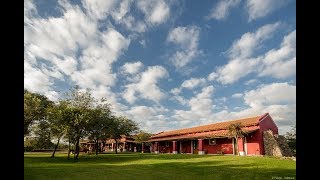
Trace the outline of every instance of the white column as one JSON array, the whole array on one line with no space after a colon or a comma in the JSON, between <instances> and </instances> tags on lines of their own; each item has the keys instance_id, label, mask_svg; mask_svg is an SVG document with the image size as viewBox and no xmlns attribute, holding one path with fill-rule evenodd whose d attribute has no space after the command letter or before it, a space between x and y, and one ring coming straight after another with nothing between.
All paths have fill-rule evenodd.
<instances>
[{"instance_id":1,"label":"white column","mask_svg":"<svg viewBox=\"0 0 320 180\"><path fill-rule=\"evenodd\" d=\"M247 155L247 141L245 136L244 139L244 155Z\"/></svg>"},{"instance_id":2,"label":"white column","mask_svg":"<svg viewBox=\"0 0 320 180\"><path fill-rule=\"evenodd\" d=\"M180 143L180 147L179 148L180 154L182 154L182 141L178 142Z\"/></svg>"},{"instance_id":3,"label":"white column","mask_svg":"<svg viewBox=\"0 0 320 180\"><path fill-rule=\"evenodd\" d=\"M155 150L155 154L158 154L159 152L159 143L157 142L155 142L156 147Z\"/></svg>"},{"instance_id":4,"label":"white column","mask_svg":"<svg viewBox=\"0 0 320 180\"><path fill-rule=\"evenodd\" d=\"M123 146L123 152L127 151L126 150L126 145L125 147L126 143L125 141L123 144L124 148Z\"/></svg>"},{"instance_id":5,"label":"white column","mask_svg":"<svg viewBox=\"0 0 320 180\"><path fill-rule=\"evenodd\" d=\"M177 149L177 141L172 141L173 145L173 149L172 153L175 154L179 153L178 152Z\"/></svg>"},{"instance_id":6,"label":"white column","mask_svg":"<svg viewBox=\"0 0 320 180\"><path fill-rule=\"evenodd\" d=\"M114 151L114 143L112 143L111 146L111 151Z\"/></svg>"},{"instance_id":7,"label":"white column","mask_svg":"<svg viewBox=\"0 0 320 180\"><path fill-rule=\"evenodd\" d=\"M205 154L204 147L203 148L204 144L204 139L198 139L198 154L201 155Z\"/></svg>"},{"instance_id":8,"label":"white column","mask_svg":"<svg viewBox=\"0 0 320 180\"><path fill-rule=\"evenodd\" d=\"M193 140L191 140L191 154L193 154Z\"/></svg>"}]
</instances>

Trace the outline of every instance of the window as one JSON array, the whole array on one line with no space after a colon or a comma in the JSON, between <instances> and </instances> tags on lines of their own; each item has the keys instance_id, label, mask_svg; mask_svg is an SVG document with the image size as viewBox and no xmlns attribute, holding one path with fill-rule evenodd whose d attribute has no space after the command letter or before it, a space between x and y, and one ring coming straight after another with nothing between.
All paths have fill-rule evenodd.
<instances>
[{"instance_id":1,"label":"window","mask_svg":"<svg viewBox=\"0 0 320 180\"><path fill-rule=\"evenodd\" d=\"M216 145L216 139L209 139L209 145Z\"/></svg>"},{"instance_id":2,"label":"window","mask_svg":"<svg viewBox=\"0 0 320 180\"><path fill-rule=\"evenodd\" d=\"M198 140L194 140L193 143L193 149L198 149Z\"/></svg>"},{"instance_id":3,"label":"window","mask_svg":"<svg viewBox=\"0 0 320 180\"><path fill-rule=\"evenodd\" d=\"M169 142L166 142L165 145L167 147L169 147Z\"/></svg>"}]
</instances>

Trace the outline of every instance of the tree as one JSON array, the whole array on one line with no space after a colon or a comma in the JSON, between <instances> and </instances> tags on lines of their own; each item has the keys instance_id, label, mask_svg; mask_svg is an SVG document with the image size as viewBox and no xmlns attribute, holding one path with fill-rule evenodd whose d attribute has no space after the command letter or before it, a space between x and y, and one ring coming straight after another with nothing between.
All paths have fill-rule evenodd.
<instances>
[{"instance_id":1,"label":"tree","mask_svg":"<svg viewBox=\"0 0 320 180\"><path fill-rule=\"evenodd\" d=\"M134 139L135 141L140 143L145 141L149 140L152 135L151 133L148 133L144 131L140 130L139 132L138 130L138 133L134 135Z\"/></svg>"},{"instance_id":2,"label":"tree","mask_svg":"<svg viewBox=\"0 0 320 180\"><path fill-rule=\"evenodd\" d=\"M289 147L295 155L296 153L296 126L297 125L293 126L291 130L285 134L285 136L287 143Z\"/></svg>"},{"instance_id":3,"label":"tree","mask_svg":"<svg viewBox=\"0 0 320 180\"><path fill-rule=\"evenodd\" d=\"M30 132L30 127L33 123L33 122L42 120L43 119L46 117L46 110L47 108L52 106L53 104L53 102L49 100L46 96L36 93L29 92L29 91L25 89L24 92L24 136L27 136Z\"/></svg>"},{"instance_id":4,"label":"tree","mask_svg":"<svg viewBox=\"0 0 320 180\"><path fill-rule=\"evenodd\" d=\"M115 117L117 116L112 116L111 119L111 123L109 128L110 138L114 139L116 143L116 148L118 145L118 139L120 139L123 135L126 136L130 136L130 135L138 130L138 126L137 123L123 116ZM117 147L116 149L116 155L117 153Z\"/></svg>"},{"instance_id":5,"label":"tree","mask_svg":"<svg viewBox=\"0 0 320 180\"><path fill-rule=\"evenodd\" d=\"M142 143L143 143L148 146L152 145L151 144L150 142L146 142L144 141L148 141L152 135L151 133L148 133L144 131L140 130L141 131L137 131L139 132L133 136L135 137L133 137L135 142ZM144 151L144 149L141 150Z\"/></svg>"},{"instance_id":6,"label":"tree","mask_svg":"<svg viewBox=\"0 0 320 180\"><path fill-rule=\"evenodd\" d=\"M51 134L49 122L46 120L42 120L40 121L39 121L34 129L34 133L36 137L35 138L36 142L36 146L34 146L38 149L51 149L53 147L53 143L51 142L51 138L52 134Z\"/></svg>"},{"instance_id":7,"label":"tree","mask_svg":"<svg viewBox=\"0 0 320 180\"><path fill-rule=\"evenodd\" d=\"M52 137L57 138L57 142L55 146L54 150L51 157L54 157L56 151L58 147L59 143L61 139L67 131L67 123L68 117L66 116L67 108L67 103L64 101L60 101L59 104L53 106L49 108L48 109L48 118Z\"/></svg>"},{"instance_id":8,"label":"tree","mask_svg":"<svg viewBox=\"0 0 320 180\"><path fill-rule=\"evenodd\" d=\"M228 134L234 138L235 140L235 154L239 155L238 146L238 139L239 137L243 137L245 134L246 133L242 130L242 126L241 123L232 123L234 124L230 124L227 129L228 129Z\"/></svg>"},{"instance_id":9,"label":"tree","mask_svg":"<svg viewBox=\"0 0 320 180\"><path fill-rule=\"evenodd\" d=\"M100 104L97 105L95 109L92 109L88 115L90 119L86 127L87 134L88 132L89 139L94 140L95 144L95 146L96 156L98 153L98 144L99 140L105 140L109 134L108 131L108 127L111 123L111 115L110 104L104 103L106 101L102 99Z\"/></svg>"},{"instance_id":10,"label":"tree","mask_svg":"<svg viewBox=\"0 0 320 180\"><path fill-rule=\"evenodd\" d=\"M92 108L93 110L95 100L92 96L89 89L87 89L84 91L80 90L79 86L74 86L76 87L71 88L69 92L65 95L67 96L66 101L69 107L68 108L67 114L68 118L68 130L69 140L74 139L75 141L75 155L74 159L77 160L79 155L80 149L79 142L80 144L80 138L84 137L86 134L86 128L90 119L90 112Z\"/></svg>"},{"instance_id":11,"label":"tree","mask_svg":"<svg viewBox=\"0 0 320 180\"><path fill-rule=\"evenodd\" d=\"M26 137L24 141L24 147L25 151L31 151L36 148L37 141L36 141L34 137Z\"/></svg>"}]
</instances>

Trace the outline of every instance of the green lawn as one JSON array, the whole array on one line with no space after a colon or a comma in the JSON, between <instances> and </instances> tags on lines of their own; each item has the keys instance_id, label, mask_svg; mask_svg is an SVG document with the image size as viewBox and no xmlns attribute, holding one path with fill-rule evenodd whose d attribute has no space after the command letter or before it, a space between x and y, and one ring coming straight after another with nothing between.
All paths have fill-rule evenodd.
<instances>
[{"instance_id":1,"label":"green lawn","mask_svg":"<svg viewBox=\"0 0 320 180\"><path fill-rule=\"evenodd\" d=\"M288 159L279 159L267 157L232 156L204 155L168 154L161 154L157 155L148 153L144 154L135 153L129 154L112 154L86 155L81 155L79 161L67 160L67 154L59 154L54 158L50 158L50 154L46 153L30 153L24 155L24 179L39 179L43 180L54 179L137 179L194 179L243 179L247 180L252 179L273 179L277 178L288 179L296 179L296 162Z\"/></svg>"}]
</instances>

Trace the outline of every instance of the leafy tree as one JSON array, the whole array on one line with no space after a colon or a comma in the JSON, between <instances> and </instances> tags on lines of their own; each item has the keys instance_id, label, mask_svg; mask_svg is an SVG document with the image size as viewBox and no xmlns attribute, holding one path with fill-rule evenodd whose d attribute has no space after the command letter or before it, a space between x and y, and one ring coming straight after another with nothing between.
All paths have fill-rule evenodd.
<instances>
[{"instance_id":1,"label":"leafy tree","mask_svg":"<svg viewBox=\"0 0 320 180\"><path fill-rule=\"evenodd\" d=\"M123 135L126 136L130 136L130 134L135 132L138 130L138 126L137 123L123 116L115 117L117 116L112 116L111 121L112 119L112 121L109 128L110 138L114 139L116 143L116 148L118 145L118 139L120 139ZM116 155L117 153L117 147L116 149Z\"/></svg>"},{"instance_id":2,"label":"leafy tree","mask_svg":"<svg viewBox=\"0 0 320 180\"><path fill-rule=\"evenodd\" d=\"M238 139L239 137L243 137L245 134L246 133L242 130L242 126L241 123L232 123L234 124L230 124L227 129L228 129L228 131L229 135L233 137L235 140L235 152L238 156L239 155L238 146Z\"/></svg>"},{"instance_id":3,"label":"leafy tree","mask_svg":"<svg viewBox=\"0 0 320 180\"><path fill-rule=\"evenodd\" d=\"M111 123L111 115L110 104L104 103L104 100L102 100L100 105L99 103L96 108L91 110L88 115L90 119L86 127L86 130L89 136L89 139L94 140L95 144L95 146L96 156L98 153L98 144L99 140L104 140L109 136L108 129L108 128Z\"/></svg>"},{"instance_id":4,"label":"leafy tree","mask_svg":"<svg viewBox=\"0 0 320 180\"><path fill-rule=\"evenodd\" d=\"M90 119L90 112L93 108L94 106L95 100L92 96L89 89L87 89L84 91L80 90L79 86L76 86L72 88L71 87L70 92L66 93L67 97L66 102L67 102L69 106L67 114L68 124L67 122L68 128L68 130L69 140L74 139L75 141L75 155L74 159L77 160L79 155L80 149L79 142L80 144L80 139L86 135L86 128Z\"/></svg>"},{"instance_id":5,"label":"leafy tree","mask_svg":"<svg viewBox=\"0 0 320 180\"><path fill-rule=\"evenodd\" d=\"M36 141L34 137L25 137L24 144L25 151L31 151L36 148L37 141Z\"/></svg>"},{"instance_id":6,"label":"leafy tree","mask_svg":"<svg viewBox=\"0 0 320 180\"><path fill-rule=\"evenodd\" d=\"M296 151L296 126L293 126L291 130L285 134L285 136L287 143L289 147L295 155Z\"/></svg>"},{"instance_id":7,"label":"leafy tree","mask_svg":"<svg viewBox=\"0 0 320 180\"><path fill-rule=\"evenodd\" d=\"M57 142L55 146L54 150L51 157L54 157L56 151L59 145L59 143L61 139L66 133L68 128L67 123L68 117L66 116L67 112L67 103L64 101L60 101L59 104L55 105L48 109L48 118L51 131L52 137L57 138Z\"/></svg>"},{"instance_id":8,"label":"leafy tree","mask_svg":"<svg viewBox=\"0 0 320 180\"><path fill-rule=\"evenodd\" d=\"M152 135L151 133L148 133L144 131L140 130L141 131L137 131L139 132L133 136L135 141L139 143L145 143L145 145L150 146L151 144L150 142L146 142L144 141L148 141Z\"/></svg>"},{"instance_id":9,"label":"leafy tree","mask_svg":"<svg viewBox=\"0 0 320 180\"><path fill-rule=\"evenodd\" d=\"M46 96L36 93L29 92L29 91L25 89L24 92L24 136L27 136L30 132L30 127L33 123L33 122L42 120L43 119L46 117L46 109L54 104L53 103L53 102L49 100Z\"/></svg>"},{"instance_id":10,"label":"leafy tree","mask_svg":"<svg viewBox=\"0 0 320 180\"><path fill-rule=\"evenodd\" d=\"M40 120L42 121L38 121L38 123L35 128L34 131L36 142L37 142L35 147L38 149L49 149L53 147L53 143L51 141L51 134L49 122L46 120Z\"/></svg>"}]
</instances>

